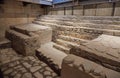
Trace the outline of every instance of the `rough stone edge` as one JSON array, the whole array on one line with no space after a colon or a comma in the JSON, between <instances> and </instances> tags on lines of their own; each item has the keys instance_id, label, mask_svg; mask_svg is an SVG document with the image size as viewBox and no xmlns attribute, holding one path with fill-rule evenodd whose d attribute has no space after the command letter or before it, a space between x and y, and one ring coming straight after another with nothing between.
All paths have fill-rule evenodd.
<instances>
[{"instance_id":1,"label":"rough stone edge","mask_svg":"<svg viewBox=\"0 0 120 78\"><path fill-rule=\"evenodd\" d=\"M44 62L56 73L59 77L61 74L61 70L58 65L54 63L52 59L48 57L43 54L41 54L43 53L36 50L36 55L39 60Z\"/></svg>"},{"instance_id":2,"label":"rough stone edge","mask_svg":"<svg viewBox=\"0 0 120 78\"><path fill-rule=\"evenodd\" d=\"M88 59L97 63L107 68L109 68L116 71L120 72L120 63L110 59L106 58L102 56L99 56L93 53L91 53L87 51L80 49L82 48L76 47L74 47L70 49L70 54L73 54L78 56L81 57Z\"/></svg>"}]
</instances>

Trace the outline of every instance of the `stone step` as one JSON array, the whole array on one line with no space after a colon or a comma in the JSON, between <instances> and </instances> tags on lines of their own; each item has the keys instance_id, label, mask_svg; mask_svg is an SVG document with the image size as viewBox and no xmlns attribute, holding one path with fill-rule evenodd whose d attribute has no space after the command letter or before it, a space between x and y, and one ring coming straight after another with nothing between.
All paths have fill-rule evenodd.
<instances>
[{"instance_id":1,"label":"stone step","mask_svg":"<svg viewBox=\"0 0 120 78\"><path fill-rule=\"evenodd\" d=\"M64 22L56 21L58 22L54 21L53 22L47 21L36 21L36 22L40 23L44 25L44 24L52 26L58 26L62 25L63 26L67 26L80 27L86 27L93 28L106 29L119 30L120 30L120 28L119 24L109 24L111 23L106 24L100 23L101 24L96 23L86 22Z\"/></svg>"},{"instance_id":2,"label":"stone step","mask_svg":"<svg viewBox=\"0 0 120 78\"><path fill-rule=\"evenodd\" d=\"M76 42L71 42L59 39L57 39L56 42L56 44L58 44L67 48L71 48L77 46L75 47L79 47L79 44L74 43Z\"/></svg>"},{"instance_id":3,"label":"stone step","mask_svg":"<svg viewBox=\"0 0 120 78\"><path fill-rule=\"evenodd\" d=\"M39 25L44 25L52 27L59 27L63 29L62 27L66 28L64 27L69 28L84 28L88 29L86 28L91 29L98 29L102 31L107 30L119 30L120 28L118 25L109 25L111 26L107 25L104 25L100 24L102 25L93 24L89 24L81 23L80 26L71 26L59 25L54 23L50 23L46 22L48 23L44 22L36 21L33 23L41 24Z\"/></svg>"},{"instance_id":4,"label":"stone step","mask_svg":"<svg viewBox=\"0 0 120 78\"><path fill-rule=\"evenodd\" d=\"M64 58L62 66L62 70L61 72L62 78L119 78L120 76L120 72L115 71L100 65L87 59L83 58L70 54L68 56Z\"/></svg>"},{"instance_id":5,"label":"stone step","mask_svg":"<svg viewBox=\"0 0 120 78\"><path fill-rule=\"evenodd\" d=\"M119 52L120 48L118 47L120 44L119 40L120 38L120 37L107 35L102 35L97 38L88 42L89 43L84 43L78 47L75 47L70 50L70 53L77 55L81 57L83 57L87 59L91 60L99 64L103 65L103 66L116 71L120 72L120 50Z\"/></svg>"},{"instance_id":6,"label":"stone step","mask_svg":"<svg viewBox=\"0 0 120 78\"><path fill-rule=\"evenodd\" d=\"M37 21L33 21L33 23L46 26L55 27L60 26L62 26L54 23L47 22Z\"/></svg>"},{"instance_id":7,"label":"stone step","mask_svg":"<svg viewBox=\"0 0 120 78\"><path fill-rule=\"evenodd\" d=\"M73 37L71 36L59 35L58 38L66 41L73 42L79 44L84 43L89 41L90 40L85 40L83 36L83 39L82 36L80 40L80 38Z\"/></svg>"},{"instance_id":8,"label":"stone step","mask_svg":"<svg viewBox=\"0 0 120 78\"><path fill-rule=\"evenodd\" d=\"M4 39L0 41L0 49L9 48L11 47L11 41L5 38Z\"/></svg>"},{"instance_id":9,"label":"stone step","mask_svg":"<svg viewBox=\"0 0 120 78\"><path fill-rule=\"evenodd\" d=\"M70 32L80 33L78 34L82 33L83 34L87 34L87 33L92 35L93 34L99 34L97 35L101 34L105 34L109 35L120 36L120 31L118 30L104 29L95 28L81 27L69 27L65 26L65 28L63 25L62 27L58 27L59 31Z\"/></svg>"},{"instance_id":10,"label":"stone step","mask_svg":"<svg viewBox=\"0 0 120 78\"><path fill-rule=\"evenodd\" d=\"M47 16L43 16L42 18L47 19L57 19L70 20L74 20L78 19L87 20L85 19L89 20L87 19L92 20L108 20L115 21L113 20L118 21L120 21L120 17L118 16L113 16L115 17L111 16L82 16L68 15L45 15Z\"/></svg>"},{"instance_id":11,"label":"stone step","mask_svg":"<svg viewBox=\"0 0 120 78\"><path fill-rule=\"evenodd\" d=\"M32 23L29 24L25 24L18 26L20 25L16 26L12 26L11 29L26 35L31 36L32 36L31 33L33 33L39 36L40 38L37 39L40 41L40 44L43 44L51 41L52 37L52 29L49 27L36 24Z\"/></svg>"},{"instance_id":12,"label":"stone step","mask_svg":"<svg viewBox=\"0 0 120 78\"><path fill-rule=\"evenodd\" d=\"M43 22L36 21L36 23L38 23L38 24L42 24L47 26L51 26L51 27L57 27L57 29L56 30L58 30L57 32L59 32L60 31L60 33L68 33L69 34L69 33L78 33L81 34L82 33L82 34L101 35L101 34L114 35L114 36L120 36L120 31L119 30L113 30L113 29L99 29L99 28L90 28L90 27L72 27L72 26L62 26L62 25L56 25L57 24L43 23ZM62 31L62 32L61 32Z\"/></svg>"},{"instance_id":13,"label":"stone step","mask_svg":"<svg viewBox=\"0 0 120 78\"><path fill-rule=\"evenodd\" d=\"M67 54L65 54L65 53L54 48L53 47L54 43L52 42L50 42L48 43L40 46L42 47L36 50L36 56L42 61L46 63L59 75L60 75L60 73L62 62L65 56L66 58Z\"/></svg>"},{"instance_id":14,"label":"stone step","mask_svg":"<svg viewBox=\"0 0 120 78\"><path fill-rule=\"evenodd\" d=\"M54 31L59 35L56 35L56 38L59 38L60 35L62 35L76 38L81 39L88 40L88 41L98 37L100 34L99 33L97 34L84 33L71 32L67 31L61 31L57 30L59 31Z\"/></svg>"},{"instance_id":15,"label":"stone step","mask_svg":"<svg viewBox=\"0 0 120 78\"><path fill-rule=\"evenodd\" d=\"M69 54L70 50L70 48L67 48L63 46L56 44L54 44L53 47L67 54Z\"/></svg>"},{"instance_id":16,"label":"stone step","mask_svg":"<svg viewBox=\"0 0 120 78\"><path fill-rule=\"evenodd\" d=\"M39 19L35 21L38 21L43 22L52 23L60 25L73 26L73 22L67 21L55 20L51 20L43 19L45 20L41 19Z\"/></svg>"},{"instance_id":17,"label":"stone step","mask_svg":"<svg viewBox=\"0 0 120 78\"><path fill-rule=\"evenodd\" d=\"M79 20L77 19L73 21L69 20L68 21L66 20L67 21L62 20L50 19L45 19L41 18L43 19L37 19L34 21L40 21L53 23L62 24L63 23L67 25L72 25L76 23L88 23L99 24L103 24L107 25L105 24L112 25L110 24L115 25L119 25L120 23L120 21L111 20L113 21L109 20L91 20L87 19L89 20L85 19L86 20L82 19Z\"/></svg>"}]
</instances>

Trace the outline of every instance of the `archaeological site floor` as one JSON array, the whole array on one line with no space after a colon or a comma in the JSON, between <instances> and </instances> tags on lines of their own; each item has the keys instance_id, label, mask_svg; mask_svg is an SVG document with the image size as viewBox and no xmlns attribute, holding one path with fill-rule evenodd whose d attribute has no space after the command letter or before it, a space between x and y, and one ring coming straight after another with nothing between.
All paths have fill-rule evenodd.
<instances>
[{"instance_id":1,"label":"archaeological site floor","mask_svg":"<svg viewBox=\"0 0 120 78\"><path fill-rule=\"evenodd\" d=\"M106 17L98 16L73 16L69 15L64 16L60 15L47 15L43 16L40 16L42 17L36 19L31 23L27 24L23 24L14 26L10 26L8 30L6 28L5 37L0 39L0 75L1 75L5 78L120 78L120 36L120 17L116 17L104 16Z\"/></svg>"}]
</instances>

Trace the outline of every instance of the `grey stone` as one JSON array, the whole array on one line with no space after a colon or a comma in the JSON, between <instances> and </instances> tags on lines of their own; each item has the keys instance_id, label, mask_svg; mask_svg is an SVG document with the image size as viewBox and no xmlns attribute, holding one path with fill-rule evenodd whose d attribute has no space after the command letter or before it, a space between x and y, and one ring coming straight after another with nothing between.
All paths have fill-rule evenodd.
<instances>
[{"instance_id":1,"label":"grey stone","mask_svg":"<svg viewBox=\"0 0 120 78\"><path fill-rule=\"evenodd\" d=\"M19 78L23 75L20 74L17 74L13 77L15 78Z\"/></svg>"},{"instance_id":2,"label":"grey stone","mask_svg":"<svg viewBox=\"0 0 120 78\"><path fill-rule=\"evenodd\" d=\"M5 74L8 74L12 72L14 70L12 68L7 70L3 73Z\"/></svg>"},{"instance_id":3,"label":"grey stone","mask_svg":"<svg viewBox=\"0 0 120 78\"><path fill-rule=\"evenodd\" d=\"M46 76L46 78L54 78L51 76Z\"/></svg>"},{"instance_id":4,"label":"grey stone","mask_svg":"<svg viewBox=\"0 0 120 78\"><path fill-rule=\"evenodd\" d=\"M33 78L31 73L26 73L21 77L24 78Z\"/></svg>"},{"instance_id":5,"label":"grey stone","mask_svg":"<svg viewBox=\"0 0 120 78\"><path fill-rule=\"evenodd\" d=\"M25 62L23 64L26 68L30 68L31 66L29 63Z\"/></svg>"},{"instance_id":6,"label":"grey stone","mask_svg":"<svg viewBox=\"0 0 120 78\"><path fill-rule=\"evenodd\" d=\"M41 66L44 66L42 67L48 66L44 63L42 63Z\"/></svg>"},{"instance_id":7,"label":"grey stone","mask_svg":"<svg viewBox=\"0 0 120 78\"><path fill-rule=\"evenodd\" d=\"M36 67L31 67L30 70L32 72L34 72L41 69L43 67L39 66L34 66Z\"/></svg>"},{"instance_id":8,"label":"grey stone","mask_svg":"<svg viewBox=\"0 0 120 78\"><path fill-rule=\"evenodd\" d=\"M20 69L22 73L24 73L28 71L24 68L20 68L19 71Z\"/></svg>"},{"instance_id":9,"label":"grey stone","mask_svg":"<svg viewBox=\"0 0 120 78\"><path fill-rule=\"evenodd\" d=\"M20 65L16 66L15 65L14 69L18 69L23 67Z\"/></svg>"},{"instance_id":10,"label":"grey stone","mask_svg":"<svg viewBox=\"0 0 120 78\"><path fill-rule=\"evenodd\" d=\"M43 68L39 70L41 73L45 70Z\"/></svg>"},{"instance_id":11,"label":"grey stone","mask_svg":"<svg viewBox=\"0 0 120 78\"><path fill-rule=\"evenodd\" d=\"M101 76L101 74L103 71L103 67L101 66L97 66L99 67L96 67L94 71L94 75L99 76Z\"/></svg>"},{"instance_id":12,"label":"grey stone","mask_svg":"<svg viewBox=\"0 0 120 78\"><path fill-rule=\"evenodd\" d=\"M18 72L14 71L11 73L11 76L15 76L17 73Z\"/></svg>"},{"instance_id":13,"label":"grey stone","mask_svg":"<svg viewBox=\"0 0 120 78\"><path fill-rule=\"evenodd\" d=\"M51 75L51 72L50 71L46 71L45 70L44 75Z\"/></svg>"},{"instance_id":14,"label":"grey stone","mask_svg":"<svg viewBox=\"0 0 120 78\"><path fill-rule=\"evenodd\" d=\"M43 75L41 73L37 72L33 74L35 75L34 76L37 78L43 78Z\"/></svg>"},{"instance_id":15,"label":"grey stone","mask_svg":"<svg viewBox=\"0 0 120 78\"><path fill-rule=\"evenodd\" d=\"M95 69L96 65L92 64L89 62L84 62L83 65L85 72L89 73L91 71Z\"/></svg>"},{"instance_id":16,"label":"grey stone","mask_svg":"<svg viewBox=\"0 0 120 78\"><path fill-rule=\"evenodd\" d=\"M70 64L74 62L74 58L73 60L69 55L69 57L65 57L64 61L63 59L64 63Z\"/></svg>"},{"instance_id":17,"label":"grey stone","mask_svg":"<svg viewBox=\"0 0 120 78\"><path fill-rule=\"evenodd\" d=\"M53 70L49 67L44 68L49 71L51 71Z\"/></svg>"},{"instance_id":18,"label":"grey stone","mask_svg":"<svg viewBox=\"0 0 120 78\"><path fill-rule=\"evenodd\" d=\"M53 72L52 75L53 77L57 76L57 74Z\"/></svg>"}]
</instances>

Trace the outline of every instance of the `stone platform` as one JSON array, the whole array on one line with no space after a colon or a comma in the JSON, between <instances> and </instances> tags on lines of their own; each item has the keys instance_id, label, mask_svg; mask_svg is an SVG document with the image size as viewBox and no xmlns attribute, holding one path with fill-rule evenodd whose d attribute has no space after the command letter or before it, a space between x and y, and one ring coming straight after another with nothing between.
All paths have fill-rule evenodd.
<instances>
[{"instance_id":1,"label":"stone platform","mask_svg":"<svg viewBox=\"0 0 120 78\"><path fill-rule=\"evenodd\" d=\"M19 53L23 55L35 55L35 50L39 48L40 48L41 45L51 41L52 37L52 29L49 27L47 27L39 25L34 24L30 23L32 24L26 24L15 26L11 26L10 29L9 28L6 32L6 39L7 37L10 41L11 39L11 44L13 49L17 51Z\"/></svg>"},{"instance_id":2,"label":"stone platform","mask_svg":"<svg viewBox=\"0 0 120 78\"><path fill-rule=\"evenodd\" d=\"M81 57L83 57L98 63L106 67L120 72L120 46L119 48L120 44L120 37L113 36L107 35L102 35L97 38L93 40L86 43L84 43L78 47L76 47L72 48L70 53L77 55Z\"/></svg>"},{"instance_id":3,"label":"stone platform","mask_svg":"<svg viewBox=\"0 0 120 78\"><path fill-rule=\"evenodd\" d=\"M58 50L53 47L54 43L52 42L48 42L50 43L47 43L41 46L42 47L36 50L36 55L39 59L39 60L43 61L47 64L59 75L60 75L62 67L61 69L61 67L63 59L68 55L63 52Z\"/></svg>"},{"instance_id":4,"label":"stone platform","mask_svg":"<svg viewBox=\"0 0 120 78\"><path fill-rule=\"evenodd\" d=\"M26 24L15 26L11 26L10 29L14 30L19 32L30 36L31 34L30 35L31 32L36 34L40 36L39 37L40 44L43 44L51 41L52 37L52 29L49 27L36 24L30 23L31 24Z\"/></svg>"}]
</instances>

